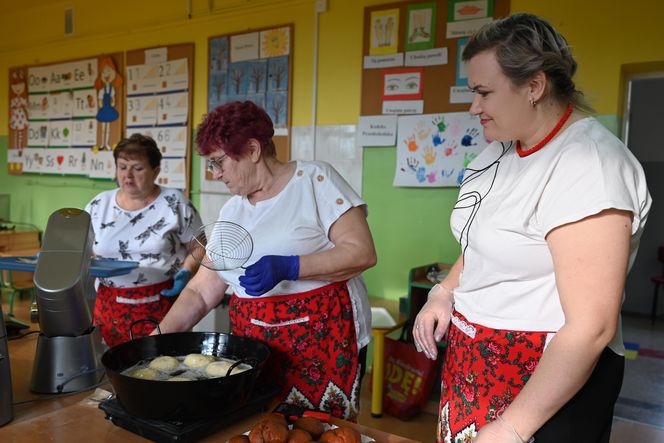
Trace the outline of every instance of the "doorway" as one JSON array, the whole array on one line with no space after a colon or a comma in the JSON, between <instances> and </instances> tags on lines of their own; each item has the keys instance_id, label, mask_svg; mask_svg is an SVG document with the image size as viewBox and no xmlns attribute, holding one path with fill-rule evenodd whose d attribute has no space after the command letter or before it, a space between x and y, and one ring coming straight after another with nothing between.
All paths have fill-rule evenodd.
<instances>
[{"instance_id":1,"label":"doorway","mask_svg":"<svg viewBox=\"0 0 664 443\"><path fill-rule=\"evenodd\" d=\"M653 286L649 277L661 273L661 265L657 260L657 248L664 243L664 207L661 203L664 199L664 138L661 133L662 117L661 105L664 101L664 70L651 72L630 73L623 66L624 92L622 139L643 166L648 186L653 202L651 210L640 244L640 248L626 283L626 297L623 307L624 312L649 315L651 309ZM663 311L661 306L657 312Z\"/></svg>"}]
</instances>

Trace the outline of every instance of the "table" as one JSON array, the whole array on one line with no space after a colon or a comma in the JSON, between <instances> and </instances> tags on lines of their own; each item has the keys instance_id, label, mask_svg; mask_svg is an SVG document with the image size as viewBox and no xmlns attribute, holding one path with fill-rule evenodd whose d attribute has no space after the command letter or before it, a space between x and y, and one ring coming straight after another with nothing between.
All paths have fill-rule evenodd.
<instances>
[{"instance_id":1,"label":"table","mask_svg":"<svg viewBox=\"0 0 664 443\"><path fill-rule=\"evenodd\" d=\"M94 442L117 443L143 443L147 440L113 424L105 418L105 413L97 407L97 403L88 399L94 390L90 390L69 396L54 396L35 394L29 391L32 364L34 357L37 338L36 334L17 340L9 341L9 350L12 373L12 384L14 395L14 420L0 429L0 441L4 443L31 443L48 441L55 443L85 443ZM250 416L202 440L201 443L225 443L231 436L243 433L256 423L258 416ZM353 427L363 434L370 436L383 443L417 443L416 441L357 424L352 424L339 419L332 419L330 423ZM110 384L100 386L107 390L112 390ZM31 403L26 403L31 400L37 400Z\"/></svg>"}]
</instances>

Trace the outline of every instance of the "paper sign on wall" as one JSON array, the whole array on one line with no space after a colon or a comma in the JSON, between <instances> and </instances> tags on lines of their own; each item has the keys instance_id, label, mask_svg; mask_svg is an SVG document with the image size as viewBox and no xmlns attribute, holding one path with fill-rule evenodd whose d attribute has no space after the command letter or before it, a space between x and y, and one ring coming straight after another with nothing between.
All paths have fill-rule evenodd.
<instances>
[{"instance_id":1,"label":"paper sign on wall","mask_svg":"<svg viewBox=\"0 0 664 443\"><path fill-rule=\"evenodd\" d=\"M483 129L478 118L466 112L433 114L398 117L397 160L394 181L395 186L437 187L446 186L460 186L466 166L489 144L483 137Z\"/></svg>"},{"instance_id":2,"label":"paper sign on wall","mask_svg":"<svg viewBox=\"0 0 664 443\"><path fill-rule=\"evenodd\" d=\"M358 142L360 146L395 146L397 123L397 115L389 116L360 116L357 130L358 138Z\"/></svg>"}]
</instances>

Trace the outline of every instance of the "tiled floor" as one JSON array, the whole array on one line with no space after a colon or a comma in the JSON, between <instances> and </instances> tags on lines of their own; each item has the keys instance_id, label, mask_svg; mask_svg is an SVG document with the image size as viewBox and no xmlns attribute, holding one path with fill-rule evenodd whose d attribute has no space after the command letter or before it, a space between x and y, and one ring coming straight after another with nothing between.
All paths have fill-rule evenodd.
<instances>
[{"instance_id":1,"label":"tiled floor","mask_svg":"<svg viewBox=\"0 0 664 443\"><path fill-rule=\"evenodd\" d=\"M655 326L651 326L648 319L632 317L625 317L623 326L625 342L636 343L644 355L637 355L636 359L626 361L625 376L619 400L616 406L616 415L611 439L611 443L664 443L664 320L660 320ZM362 405L359 423L426 443L435 442L436 413L437 405L432 400L423 411L410 421L402 421L385 414L380 418L372 418L370 412L370 392L368 388L369 373L363 381L361 401ZM16 302L15 311L18 318L24 321L29 322L29 304L27 300L20 300ZM3 310L7 312L7 305L3 302Z\"/></svg>"}]
</instances>

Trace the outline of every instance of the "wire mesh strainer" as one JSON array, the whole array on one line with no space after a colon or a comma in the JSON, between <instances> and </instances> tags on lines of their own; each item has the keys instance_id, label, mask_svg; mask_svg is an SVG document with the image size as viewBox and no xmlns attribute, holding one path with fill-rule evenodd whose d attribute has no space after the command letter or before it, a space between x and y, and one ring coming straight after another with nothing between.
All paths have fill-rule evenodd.
<instances>
[{"instance_id":1,"label":"wire mesh strainer","mask_svg":"<svg viewBox=\"0 0 664 443\"><path fill-rule=\"evenodd\" d=\"M194 238L190 243L189 252L196 261L206 268L216 271L232 270L241 267L246 263L253 251L253 241L249 232L241 226L235 223L227 221L217 221L201 227Z\"/></svg>"}]
</instances>

